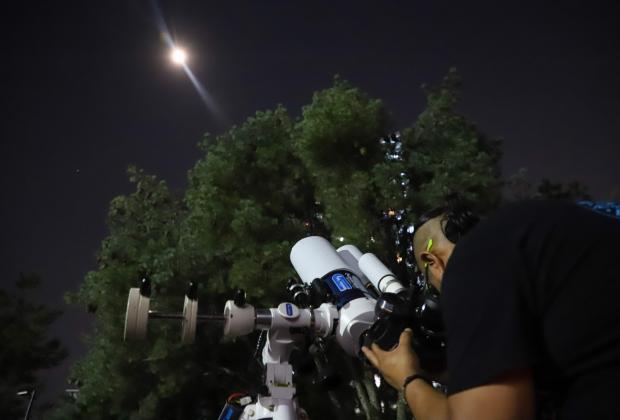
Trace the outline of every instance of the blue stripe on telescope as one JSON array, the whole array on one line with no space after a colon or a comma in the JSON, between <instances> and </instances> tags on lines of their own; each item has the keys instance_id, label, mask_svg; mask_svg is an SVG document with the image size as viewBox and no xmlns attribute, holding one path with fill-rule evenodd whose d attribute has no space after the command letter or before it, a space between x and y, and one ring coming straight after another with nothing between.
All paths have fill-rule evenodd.
<instances>
[{"instance_id":1,"label":"blue stripe on telescope","mask_svg":"<svg viewBox=\"0 0 620 420\"><path fill-rule=\"evenodd\" d=\"M325 276L322 281L328 286L335 300L336 306L338 310L351 301L355 299L365 297L364 292L353 285L350 277L355 275L348 272L336 271L338 272L333 272Z\"/></svg>"}]
</instances>

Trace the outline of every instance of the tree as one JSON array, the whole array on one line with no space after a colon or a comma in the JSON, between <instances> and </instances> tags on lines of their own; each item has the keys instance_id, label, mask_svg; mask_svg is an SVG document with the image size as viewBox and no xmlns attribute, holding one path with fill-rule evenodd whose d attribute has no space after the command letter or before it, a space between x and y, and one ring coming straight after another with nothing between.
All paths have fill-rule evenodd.
<instances>
[{"instance_id":1,"label":"tree","mask_svg":"<svg viewBox=\"0 0 620 420\"><path fill-rule=\"evenodd\" d=\"M283 291L282 282L294 273L287 258L295 239L303 237L314 217L314 193L306 169L294 154L291 139L292 124L284 108L278 107L275 111L259 112L239 127L234 127L227 133L216 138L207 135L201 144L206 156L198 162L189 174L190 183L185 200L189 210L188 216L183 225L183 252L187 257L183 265L191 270L205 271L206 293L223 292L238 288L244 288L255 303L273 304Z\"/></svg>"},{"instance_id":2,"label":"tree","mask_svg":"<svg viewBox=\"0 0 620 420\"><path fill-rule=\"evenodd\" d=\"M363 92L337 77L333 87L314 94L312 103L304 108L302 118L296 126L294 139L297 153L309 171L316 189L316 199L322 204L325 223L336 241L355 243L364 248L371 247L382 234L378 217L382 209L375 200L376 192L372 170L375 165L383 161L383 154L379 140L389 129L386 111L381 101L369 98Z\"/></svg>"},{"instance_id":3,"label":"tree","mask_svg":"<svg viewBox=\"0 0 620 420\"><path fill-rule=\"evenodd\" d=\"M27 299L27 293L38 287L41 281L40 277L34 273L21 273L16 284L18 291L14 294L0 288L0 339L2 343L0 350L0 412L5 419L18 418L24 414L27 399L16 395L21 390L40 390L44 386L37 377L38 371L58 365L66 356L66 352L58 339L48 337L48 329L61 313L40 304L36 304Z\"/></svg>"},{"instance_id":4,"label":"tree","mask_svg":"<svg viewBox=\"0 0 620 420\"><path fill-rule=\"evenodd\" d=\"M179 302L172 302L169 295L175 293L180 299L188 281L199 283L199 300L204 312L221 312L225 300L236 287L244 287L253 303L274 302L283 290L282 284L293 271L288 262L288 254L293 240L302 236L312 215L312 190L304 179L304 169L293 155L289 139L291 123L283 107L271 112L259 113L240 126L217 138L206 136L201 145L206 154L190 172L190 184L183 200L174 198L164 183L134 168L130 169L130 179L136 186L136 191L127 197L117 197L111 204L108 220L110 234L104 241L98 258L99 268L87 275L83 286L73 300L95 310L98 328L90 338L91 352L74 370L73 377L80 389L78 400L63 407L58 418L160 418L215 417L232 386L240 385L234 375L244 377L255 344L250 338L221 342L221 332L207 328L208 334L199 332L197 344L184 349L178 342L178 326L174 324L152 325L153 342L132 344L121 341L126 292L143 275L150 275L159 308L171 311L178 310Z\"/></svg>"},{"instance_id":5,"label":"tree","mask_svg":"<svg viewBox=\"0 0 620 420\"><path fill-rule=\"evenodd\" d=\"M455 111L460 95L461 80L455 69L451 69L437 88L426 88L427 98L427 107L410 130L405 130L403 143L408 179L408 192L406 200L411 208L417 214L440 203L449 193L458 193L470 202L475 203L480 210L490 210L499 204L502 183L499 169L500 149L500 141L489 139L470 122Z\"/></svg>"},{"instance_id":6,"label":"tree","mask_svg":"<svg viewBox=\"0 0 620 420\"><path fill-rule=\"evenodd\" d=\"M565 184L558 182L554 182L546 178L542 179L535 188L532 183L528 178L526 168L520 168L517 172L509 177L506 183L507 200L540 199L567 200L571 201L586 200L590 200L591 198L588 192L588 188L576 181Z\"/></svg>"},{"instance_id":7,"label":"tree","mask_svg":"<svg viewBox=\"0 0 620 420\"><path fill-rule=\"evenodd\" d=\"M544 198L551 199L570 200L574 201L579 200L588 200L591 198L586 187L575 180L567 184L555 183L547 179L543 179L537 189L537 196Z\"/></svg>"},{"instance_id":8,"label":"tree","mask_svg":"<svg viewBox=\"0 0 620 420\"><path fill-rule=\"evenodd\" d=\"M88 274L79 292L70 299L96 313L96 331L89 337L90 353L74 368L72 378L80 390L76 402L68 402L57 411L57 418L122 419L171 418L215 418L229 392L259 385L258 376L248 377L256 335L226 340L218 329L206 326L199 331L195 345L181 348L177 323L150 325L151 338L145 344L121 342L126 293L142 275L151 277L157 309L177 312L186 283L197 282L201 312L218 313L236 288L244 288L254 306L271 306L283 300L285 280L295 274L288 260L292 245L307 234L323 234L337 246L345 241L376 252L393 266L399 262L389 215L405 215L399 223L409 223L417 213L439 202L445 192L456 190L488 207L496 203L498 147L453 110L458 96L458 79L452 71L437 89L428 89L428 108L402 136L385 136L391 129L384 105L338 77L332 87L316 93L299 120L293 122L283 107L258 113L219 136L206 135L200 145L204 155L189 172L189 185L182 198L174 196L163 182L132 167L129 172L136 192L113 200L108 214L109 236L102 242L97 269ZM328 394L333 406L320 402L323 392L311 390L308 375L299 374L300 398L312 416L353 418L356 406L367 420L381 416L382 402L395 401L395 394L387 389L378 393L371 375L357 362L332 345L327 351L332 363L337 364L346 381Z\"/></svg>"},{"instance_id":9,"label":"tree","mask_svg":"<svg viewBox=\"0 0 620 420\"><path fill-rule=\"evenodd\" d=\"M128 196L115 198L111 203L108 215L109 236L103 241L98 256L98 269L88 273L78 294L69 296L69 301L81 304L96 315L95 330L87 340L90 350L88 356L73 368L72 380L79 389L79 395L75 403L67 404L60 410L58 418L91 418L95 419L118 418L154 418L155 411L153 407L159 398L165 399L175 383L166 373L168 364L164 362L173 339L170 325L155 326L154 342L125 345L122 340L126 296L128 288L134 285L141 276L149 275L153 283L153 289L165 296L177 286L183 286L175 275L178 271L178 259L175 248L178 242L179 220L183 211L182 203L172 195L164 183L136 168L129 168L129 179L136 186L136 191ZM163 307L171 304L165 297L158 302Z\"/></svg>"}]
</instances>

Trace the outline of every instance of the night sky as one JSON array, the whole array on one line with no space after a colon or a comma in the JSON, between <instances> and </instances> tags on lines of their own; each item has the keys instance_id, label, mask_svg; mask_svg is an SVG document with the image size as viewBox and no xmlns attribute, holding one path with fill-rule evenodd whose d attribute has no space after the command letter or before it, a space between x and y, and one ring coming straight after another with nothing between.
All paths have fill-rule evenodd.
<instances>
[{"instance_id":1,"label":"night sky","mask_svg":"<svg viewBox=\"0 0 620 420\"><path fill-rule=\"evenodd\" d=\"M0 187L2 192L0 269L1 287L8 287L22 270L41 272L45 283L35 298L66 311L53 329L72 353L64 365L46 374L49 398L64 391L67 368L85 352L79 336L88 331L91 320L81 309L68 307L62 301L63 292L77 289L85 273L95 268L95 252L106 234L105 215L111 198L132 191L124 170L132 163L166 180L177 191L186 185L186 172L200 156L196 145L205 132L220 133L254 113L282 103L296 117L315 91L329 86L338 73L373 96L383 99L392 113L395 129L407 127L424 108L421 83L437 83L450 67L457 67L464 80L464 95L459 110L490 136L503 138L503 174L509 175L526 166L533 181L544 177L563 182L577 180L585 184L596 199L607 199L620 189L620 150L618 118L620 91L619 7L616 1L549 2L397 1L166 1L158 5L174 39L189 50L189 65L217 103L222 115L218 118L205 105L182 70L170 63L151 1L20 1L2 9Z\"/></svg>"}]
</instances>

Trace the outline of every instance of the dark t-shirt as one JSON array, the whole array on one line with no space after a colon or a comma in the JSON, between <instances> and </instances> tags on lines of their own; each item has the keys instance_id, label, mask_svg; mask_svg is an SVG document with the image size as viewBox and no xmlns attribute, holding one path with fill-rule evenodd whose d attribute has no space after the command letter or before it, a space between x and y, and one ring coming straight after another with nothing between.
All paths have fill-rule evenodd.
<instances>
[{"instance_id":1,"label":"dark t-shirt","mask_svg":"<svg viewBox=\"0 0 620 420\"><path fill-rule=\"evenodd\" d=\"M497 377L518 369L533 368L537 393L553 397L561 418L620 419L620 221L567 203L543 201L533 201L506 206L482 222L460 241L447 265L442 288L442 305L447 332L447 351L450 376L449 394L492 382Z\"/></svg>"}]
</instances>

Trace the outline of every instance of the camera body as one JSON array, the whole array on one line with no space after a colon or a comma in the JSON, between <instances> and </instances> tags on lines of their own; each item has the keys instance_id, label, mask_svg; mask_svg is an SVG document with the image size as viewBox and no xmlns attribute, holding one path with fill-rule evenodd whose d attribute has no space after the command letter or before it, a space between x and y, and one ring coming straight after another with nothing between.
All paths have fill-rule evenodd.
<instances>
[{"instance_id":1,"label":"camera body","mask_svg":"<svg viewBox=\"0 0 620 420\"><path fill-rule=\"evenodd\" d=\"M376 320L370 329L366 331L362 339L365 346L369 346L374 343L384 350L389 351L396 347L399 341L400 335L404 329L409 328L413 331L412 346L425 370L432 372L440 372L446 369L445 336L438 293L431 290L426 289L415 293L408 292L399 294L383 293L377 301L375 309Z\"/></svg>"}]
</instances>

